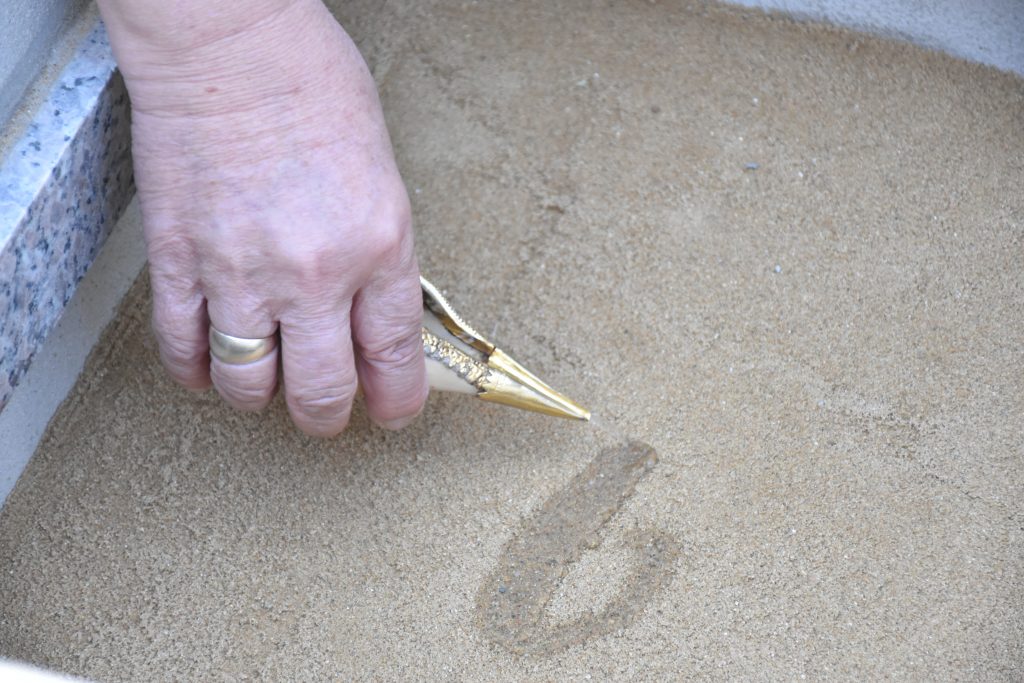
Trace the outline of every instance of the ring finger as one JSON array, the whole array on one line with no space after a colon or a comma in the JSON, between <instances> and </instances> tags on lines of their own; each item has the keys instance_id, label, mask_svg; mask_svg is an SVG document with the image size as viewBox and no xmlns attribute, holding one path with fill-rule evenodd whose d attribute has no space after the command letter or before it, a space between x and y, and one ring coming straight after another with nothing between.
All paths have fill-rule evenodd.
<instances>
[{"instance_id":1,"label":"ring finger","mask_svg":"<svg viewBox=\"0 0 1024 683\"><path fill-rule=\"evenodd\" d=\"M208 309L211 326L220 333L245 340L273 340L273 345L269 349L267 344L257 345L251 359L237 353L227 353L215 344L211 344L211 356L210 373L213 384L227 403L236 409L254 411L262 409L270 402L276 390L279 351L276 343L277 325L261 306L243 307L227 305L223 298L217 297L208 301Z\"/></svg>"}]
</instances>

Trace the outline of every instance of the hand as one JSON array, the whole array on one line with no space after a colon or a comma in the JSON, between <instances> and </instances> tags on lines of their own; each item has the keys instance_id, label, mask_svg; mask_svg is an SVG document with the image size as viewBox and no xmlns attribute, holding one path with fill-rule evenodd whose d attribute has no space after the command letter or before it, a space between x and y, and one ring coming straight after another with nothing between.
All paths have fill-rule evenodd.
<instances>
[{"instance_id":1,"label":"hand","mask_svg":"<svg viewBox=\"0 0 1024 683\"><path fill-rule=\"evenodd\" d=\"M353 43L318 0L279 3L273 12L221 36L204 32L184 47L169 40L153 47L109 0L102 4L114 45L132 100L134 161L149 254L154 304L154 325L162 360L170 374L184 386L199 390L213 384L228 403L242 410L260 410L272 399L276 385L279 353L288 408L296 424L311 435L332 436L345 428L358 385L363 389L370 418L389 428L400 428L421 410L427 391L420 334L422 309L407 193L397 170L373 81ZM210 357L207 336L210 323L228 335L255 338L281 333L278 350L252 363L232 366Z\"/></svg>"}]
</instances>

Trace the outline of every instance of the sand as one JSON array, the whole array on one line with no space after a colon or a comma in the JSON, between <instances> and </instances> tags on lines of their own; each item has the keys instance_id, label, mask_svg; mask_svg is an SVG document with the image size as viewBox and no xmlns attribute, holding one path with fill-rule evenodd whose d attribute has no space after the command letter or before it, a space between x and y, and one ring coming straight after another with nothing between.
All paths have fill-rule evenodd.
<instances>
[{"instance_id":1,"label":"sand","mask_svg":"<svg viewBox=\"0 0 1024 683\"><path fill-rule=\"evenodd\" d=\"M670 678L1020 680L1024 673L1024 84L1016 77L913 47L696 2L345 3L340 17L358 38L379 83L415 212L421 265L466 317L541 376L594 410L598 426L556 420L455 396L433 395L420 421L397 435L376 429L359 408L346 434L321 442L297 434L279 400L265 414L234 414L213 395L190 396L163 376L148 328L148 281L139 280L0 515L0 654L99 680L537 680Z\"/></svg>"}]
</instances>

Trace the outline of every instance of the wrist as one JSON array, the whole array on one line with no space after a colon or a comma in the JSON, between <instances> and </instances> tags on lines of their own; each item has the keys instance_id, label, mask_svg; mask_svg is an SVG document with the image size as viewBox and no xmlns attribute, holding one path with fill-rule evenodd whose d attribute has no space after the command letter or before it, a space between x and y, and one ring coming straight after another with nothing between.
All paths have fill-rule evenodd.
<instances>
[{"instance_id":1,"label":"wrist","mask_svg":"<svg viewBox=\"0 0 1024 683\"><path fill-rule=\"evenodd\" d=\"M260 108L262 104L297 94L328 73L337 72L339 37L345 35L320 0L242 0L222 4L228 7L208 11L208 0L186 0L176 3L161 2L175 10L156 9L157 3L147 0L100 0L110 39L136 111L195 115L243 112ZM139 11L147 6L154 11L144 16Z\"/></svg>"},{"instance_id":2,"label":"wrist","mask_svg":"<svg viewBox=\"0 0 1024 683\"><path fill-rule=\"evenodd\" d=\"M123 49L123 57L132 62L140 55L173 56L191 51L276 20L309 0L233 0L229 2L211 3L206 0L96 0L115 50Z\"/></svg>"}]
</instances>

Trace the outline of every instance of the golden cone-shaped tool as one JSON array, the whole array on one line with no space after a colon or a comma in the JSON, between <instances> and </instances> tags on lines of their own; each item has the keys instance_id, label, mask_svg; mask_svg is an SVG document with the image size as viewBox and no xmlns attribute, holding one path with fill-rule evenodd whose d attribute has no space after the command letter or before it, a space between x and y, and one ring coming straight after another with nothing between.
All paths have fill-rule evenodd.
<instances>
[{"instance_id":1,"label":"golden cone-shaped tool","mask_svg":"<svg viewBox=\"0 0 1024 683\"><path fill-rule=\"evenodd\" d=\"M458 315L436 287L421 276L424 306L423 343L430 386L437 390L474 394L482 399L554 416L584 420L590 420L590 412L567 397L554 390L535 376L473 329Z\"/></svg>"}]
</instances>

